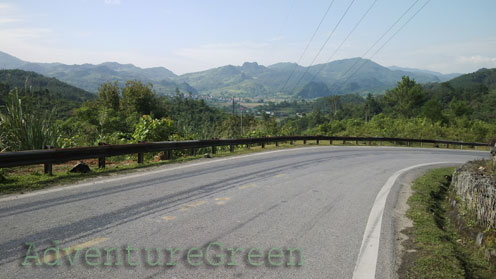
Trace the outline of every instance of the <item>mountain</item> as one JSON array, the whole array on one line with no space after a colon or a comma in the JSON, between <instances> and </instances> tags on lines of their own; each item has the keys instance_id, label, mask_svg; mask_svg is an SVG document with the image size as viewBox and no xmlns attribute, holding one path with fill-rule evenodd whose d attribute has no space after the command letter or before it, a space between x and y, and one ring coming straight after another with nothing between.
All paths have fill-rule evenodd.
<instances>
[{"instance_id":1,"label":"mountain","mask_svg":"<svg viewBox=\"0 0 496 279\"><path fill-rule=\"evenodd\" d=\"M20 70L0 70L0 105L5 105L7 101L8 92L16 87L19 89L20 96L22 96L30 101L47 109L56 108L58 114L64 116L70 116L72 109L79 107L84 101L96 99L96 95L53 78L46 77L37 73Z\"/></svg>"},{"instance_id":2,"label":"mountain","mask_svg":"<svg viewBox=\"0 0 496 279\"><path fill-rule=\"evenodd\" d=\"M441 82L447 81L462 75L461 73L457 73L443 74L438 72L427 70L422 69L410 68L394 66L390 66L389 69L394 70L404 71L405 72L420 73L437 76Z\"/></svg>"},{"instance_id":3,"label":"mountain","mask_svg":"<svg viewBox=\"0 0 496 279\"><path fill-rule=\"evenodd\" d=\"M496 89L496 69L489 69L483 68L473 73L465 74L453 79L448 82L451 86L455 88L470 89L476 89L486 91L491 91Z\"/></svg>"},{"instance_id":4,"label":"mountain","mask_svg":"<svg viewBox=\"0 0 496 279\"><path fill-rule=\"evenodd\" d=\"M299 97L306 99L313 98L317 98L331 95L329 89L325 83L321 82L316 82L312 81L312 82L307 83L303 88L298 94Z\"/></svg>"},{"instance_id":5,"label":"mountain","mask_svg":"<svg viewBox=\"0 0 496 279\"><path fill-rule=\"evenodd\" d=\"M190 84L203 94L210 94L216 96L235 96L255 97L298 96L305 98L311 98L333 94L356 93L379 93L394 87L403 75L408 75L421 83L436 82L441 81L436 75L425 73L389 69L369 60L357 58L333 61L329 63L305 67L292 63L278 63L267 67L259 65L255 62L250 63L246 62L241 66L230 65L199 72L186 74L177 77L175 81L183 81ZM308 90L313 91L310 95Z\"/></svg>"},{"instance_id":6,"label":"mountain","mask_svg":"<svg viewBox=\"0 0 496 279\"><path fill-rule=\"evenodd\" d=\"M131 64L122 64L114 62L108 62L96 65L91 64L73 65L69 65L58 63L33 63L24 61L2 52L0 52L0 69L18 69L35 72L50 77L54 77L60 80L93 93L97 92L99 87L102 83L117 80L122 87L127 80L140 80L145 83L152 83L158 94L174 94L176 87L182 91L187 92L198 93L195 89L188 84L180 83L176 83L172 80L177 77L174 73L167 69L162 67L144 68L137 67Z\"/></svg>"},{"instance_id":7,"label":"mountain","mask_svg":"<svg viewBox=\"0 0 496 279\"><path fill-rule=\"evenodd\" d=\"M159 67L142 69L131 64L121 64L114 62L108 62L96 65L89 64L75 65L67 65L59 63L34 63L26 62L4 53L0 53L0 68L15 68L32 71L48 76L57 78L74 86L79 87L91 92L96 92L101 83L116 80L122 85L128 80L137 79L147 83L152 83L156 91L160 94L174 94L176 87L185 92L199 93L216 97L229 97L233 96L259 98L312 98L337 94L354 93L365 94L369 93L376 94L395 87L402 76L407 75L421 83L432 83L444 81L448 76L423 70L394 67L387 68L367 59L353 58L333 61L329 63L306 67L292 63L278 63L267 67L254 62L247 62L240 66L229 65L178 76L165 68Z\"/></svg>"}]
</instances>

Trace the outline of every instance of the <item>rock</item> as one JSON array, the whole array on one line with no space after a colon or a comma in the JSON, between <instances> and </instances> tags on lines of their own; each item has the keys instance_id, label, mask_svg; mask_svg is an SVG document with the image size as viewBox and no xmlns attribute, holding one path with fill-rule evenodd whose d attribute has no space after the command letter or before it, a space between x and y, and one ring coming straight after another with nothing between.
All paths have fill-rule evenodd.
<instances>
[{"instance_id":1,"label":"rock","mask_svg":"<svg viewBox=\"0 0 496 279\"><path fill-rule=\"evenodd\" d=\"M204 158L211 158L211 157L210 153L205 153L204 156Z\"/></svg>"},{"instance_id":2,"label":"rock","mask_svg":"<svg viewBox=\"0 0 496 279\"><path fill-rule=\"evenodd\" d=\"M82 162L80 162L74 166L70 171L72 173L87 173L91 172L91 170L88 165Z\"/></svg>"},{"instance_id":3,"label":"rock","mask_svg":"<svg viewBox=\"0 0 496 279\"><path fill-rule=\"evenodd\" d=\"M162 161L163 160L167 160L167 156L165 152L161 151L163 152L159 152L154 158L154 162Z\"/></svg>"}]
</instances>

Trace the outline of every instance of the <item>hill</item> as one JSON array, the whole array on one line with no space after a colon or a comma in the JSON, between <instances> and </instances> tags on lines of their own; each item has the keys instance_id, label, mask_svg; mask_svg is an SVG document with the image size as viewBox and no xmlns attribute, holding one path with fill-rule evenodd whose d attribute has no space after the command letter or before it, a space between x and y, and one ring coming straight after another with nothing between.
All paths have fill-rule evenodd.
<instances>
[{"instance_id":1,"label":"hill","mask_svg":"<svg viewBox=\"0 0 496 279\"><path fill-rule=\"evenodd\" d=\"M427 70L412 68L401 67L395 66L390 66L389 69L415 73L420 73L437 76L441 82L447 81L462 75L463 74L459 73L443 74L438 72Z\"/></svg>"},{"instance_id":2,"label":"hill","mask_svg":"<svg viewBox=\"0 0 496 279\"><path fill-rule=\"evenodd\" d=\"M127 80L140 80L144 83L152 83L158 94L167 95L175 94L175 89L178 88L182 91L187 92L197 93L196 90L187 84L181 83L177 84L172 80L177 76L169 70L163 67L143 68L137 67L131 64L122 64L114 62L108 62L96 65L91 64L73 65L69 65L58 63L33 63L24 61L0 51L0 69L18 69L35 72L50 77L54 77L62 81L95 94L102 83L117 80L122 87Z\"/></svg>"},{"instance_id":3,"label":"hill","mask_svg":"<svg viewBox=\"0 0 496 279\"><path fill-rule=\"evenodd\" d=\"M70 116L72 109L79 107L85 101L95 99L97 96L86 91L60 81L55 78L49 78L34 72L30 72L21 70L0 70L0 105L5 105L7 101L8 92L16 87L20 90L20 94L27 101L41 106L46 109L56 108L57 114L62 117Z\"/></svg>"},{"instance_id":4,"label":"hill","mask_svg":"<svg viewBox=\"0 0 496 279\"><path fill-rule=\"evenodd\" d=\"M9 69L16 68L36 72L46 76L53 77L90 92L96 92L101 83L116 80L122 85L128 80L138 79L145 83L152 83L157 93L164 95L173 95L177 87L183 92L199 93L216 97L229 97L233 96L259 98L312 98L338 94L355 93L362 95L369 93L375 94L382 93L386 90L393 88L403 75L408 75L420 83L430 83L442 81L448 77L439 73L415 69L393 67L387 68L367 59L355 58L339 60L328 63L306 67L292 63L278 63L267 67L254 62L247 62L240 66L229 65L198 72L185 74L178 76L164 67L147 68L143 69L130 64L122 64L114 62L108 62L96 65L89 64L75 65L67 65L59 63L34 63L26 62L5 53L0 52L0 67ZM326 85L316 87L314 83ZM312 93L307 94L310 86Z\"/></svg>"},{"instance_id":5,"label":"hill","mask_svg":"<svg viewBox=\"0 0 496 279\"><path fill-rule=\"evenodd\" d=\"M292 63L280 63L265 67L254 62L250 63L246 62L241 66L230 65L204 71L182 75L176 78L177 81L184 81L196 88L202 93L217 96L233 96L231 95L250 97L272 97L281 96L311 98L325 96L332 94L357 93L381 93L388 89L393 88L403 75L408 75L423 83L441 81L436 75L418 72L409 72L401 70L392 70L366 59L353 58L334 61L329 63L305 67ZM319 86L322 91L317 90L314 83L323 83L327 88ZM313 93L309 95L305 93L308 89L309 82ZM353 72L361 66L359 71Z\"/></svg>"},{"instance_id":6,"label":"hill","mask_svg":"<svg viewBox=\"0 0 496 279\"><path fill-rule=\"evenodd\" d=\"M426 84L423 86L427 94L428 99L436 100L437 102L450 106L455 116L459 116L470 112L474 118L490 122L494 121L496 118L496 69L481 69L473 73L465 74L446 82Z\"/></svg>"}]
</instances>

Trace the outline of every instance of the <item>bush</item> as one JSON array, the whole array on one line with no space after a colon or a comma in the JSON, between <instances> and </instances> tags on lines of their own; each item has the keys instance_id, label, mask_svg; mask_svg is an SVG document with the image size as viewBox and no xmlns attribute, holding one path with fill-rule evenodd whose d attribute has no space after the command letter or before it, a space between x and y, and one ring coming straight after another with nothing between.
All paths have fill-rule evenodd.
<instances>
[{"instance_id":1,"label":"bush","mask_svg":"<svg viewBox=\"0 0 496 279\"><path fill-rule=\"evenodd\" d=\"M6 107L4 112L0 114L0 150L14 151L38 149L43 149L46 145L57 146L58 131L53 119L56 111L46 111L34 106L24 105L19 95L17 87L9 93Z\"/></svg>"}]
</instances>

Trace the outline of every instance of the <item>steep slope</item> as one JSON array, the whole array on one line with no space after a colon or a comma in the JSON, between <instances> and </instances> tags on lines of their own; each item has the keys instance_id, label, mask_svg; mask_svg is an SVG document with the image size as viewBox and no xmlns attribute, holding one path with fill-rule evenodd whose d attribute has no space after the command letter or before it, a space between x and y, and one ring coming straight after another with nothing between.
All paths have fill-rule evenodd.
<instances>
[{"instance_id":1,"label":"steep slope","mask_svg":"<svg viewBox=\"0 0 496 279\"><path fill-rule=\"evenodd\" d=\"M48 109L56 108L58 114L63 117L71 114L72 109L79 107L83 101L95 99L97 96L86 91L68 84L60 81L55 78L50 78L33 72L29 72L21 70L0 70L0 105L6 105L8 93L13 89L17 87L20 93L27 101Z\"/></svg>"}]
</instances>

